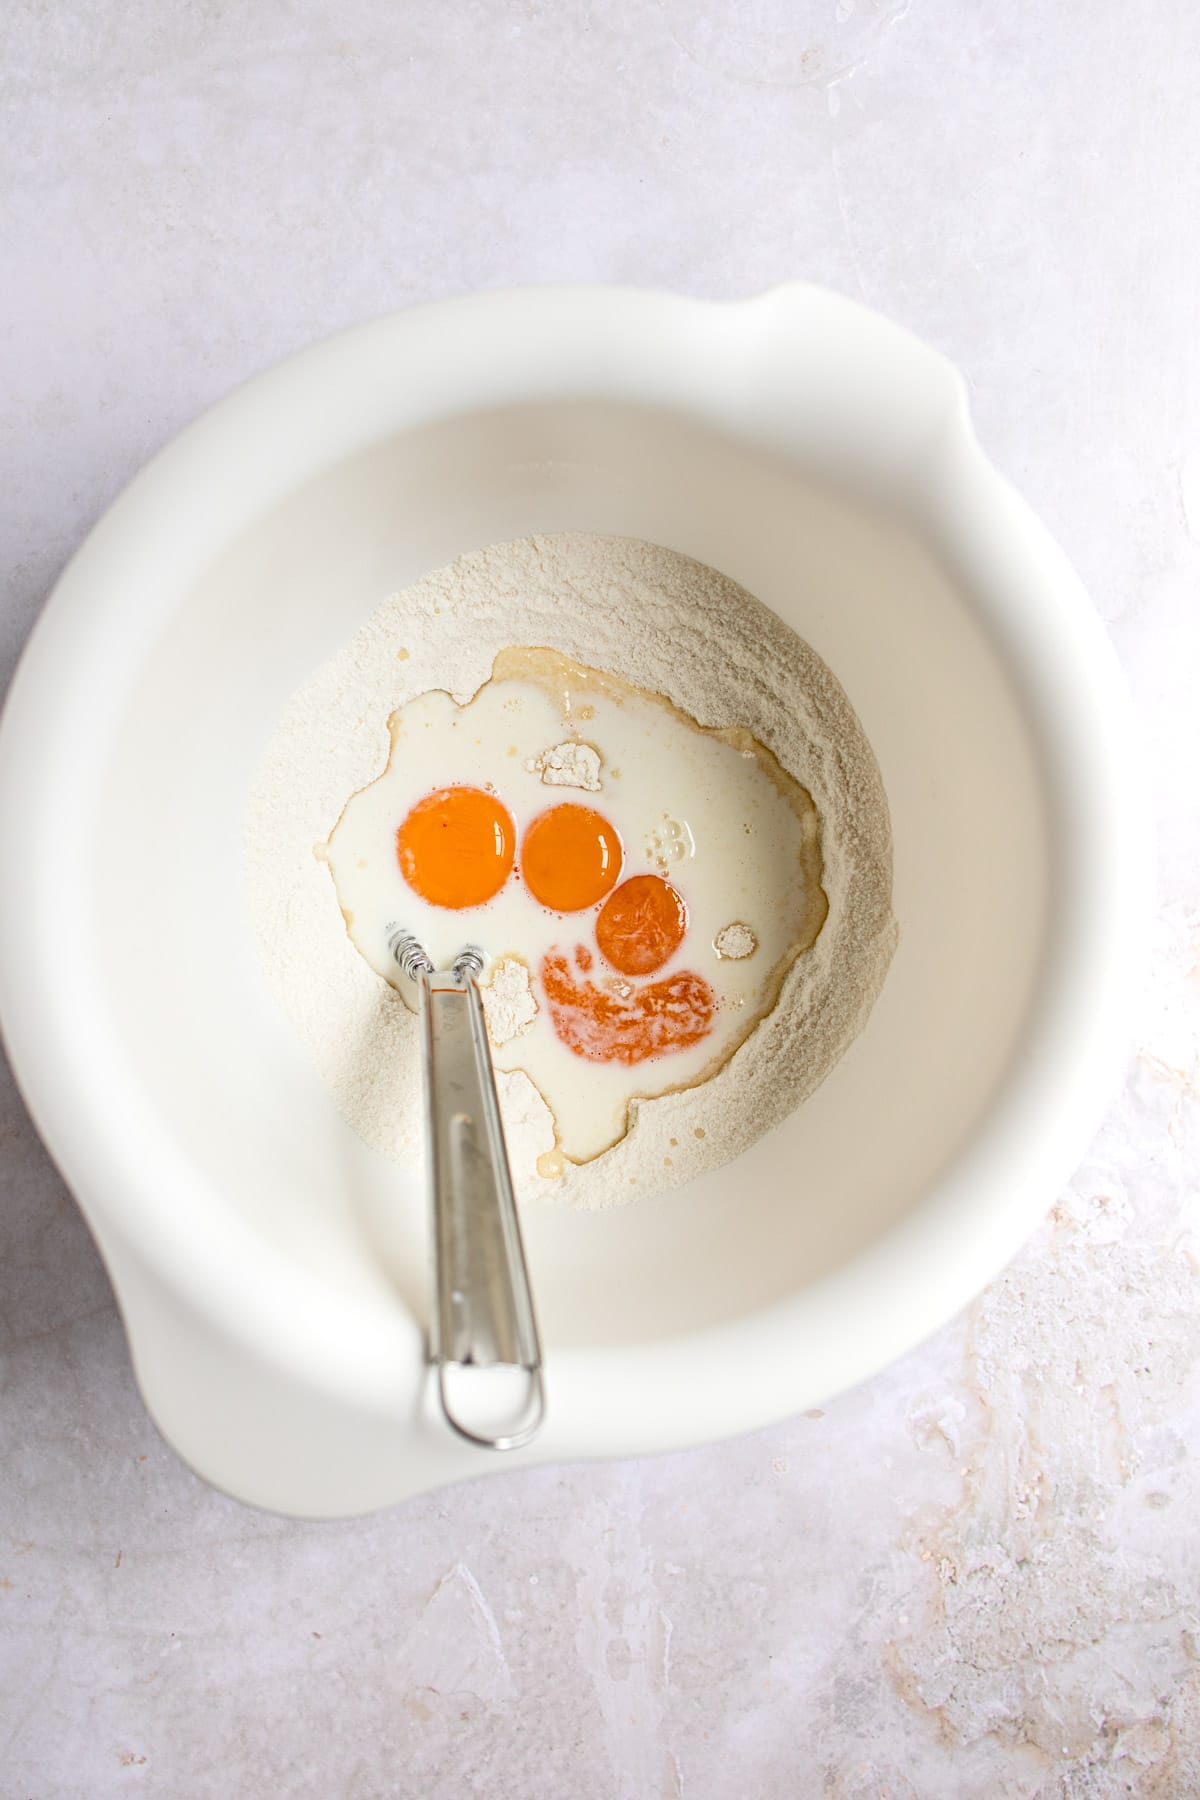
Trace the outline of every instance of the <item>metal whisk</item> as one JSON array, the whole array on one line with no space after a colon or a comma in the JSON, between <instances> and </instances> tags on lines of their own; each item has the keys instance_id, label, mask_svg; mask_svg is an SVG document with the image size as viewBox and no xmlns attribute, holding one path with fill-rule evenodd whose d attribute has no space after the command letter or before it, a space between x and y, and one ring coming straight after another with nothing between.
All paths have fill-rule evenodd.
<instances>
[{"instance_id":1,"label":"metal whisk","mask_svg":"<svg viewBox=\"0 0 1200 1800\"><path fill-rule=\"evenodd\" d=\"M499 1451L530 1442L544 1421L545 1399L541 1352L478 983L486 959L472 944L461 949L449 972L438 972L414 934L394 923L388 927L387 945L399 966L418 986L425 1055L429 1181L434 1262L434 1302L430 1335L430 1357L437 1370L439 1400L447 1422L461 1437ZM448 1371L457 1368L479 1370L505 1366L525 1371L528 1381L525 1399L511 1425L500 1433L465 1423L449 1392Z\"/></svg>"}]
</instances>

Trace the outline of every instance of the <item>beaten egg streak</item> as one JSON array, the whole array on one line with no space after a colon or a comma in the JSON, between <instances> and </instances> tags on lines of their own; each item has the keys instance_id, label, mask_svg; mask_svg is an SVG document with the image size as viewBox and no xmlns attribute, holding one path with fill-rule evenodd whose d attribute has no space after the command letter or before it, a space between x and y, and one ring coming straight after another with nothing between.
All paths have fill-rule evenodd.
<instances>
[{"instance_id":1,"label":"beaten egg streak","mask_svg":"<svg viewBox=\"0 0 1200 1800\"><path fill-rule=\"evenodd\" d=\"M826 917L817 815L810 796L746 730L703 727L660 696L544 649L509 649L497 655L491 677L465 705L440 690L421 695L392 714L390 755L380 777L349 799L324 850L351 939L373 969L413 1003L413 990L387 953L387 926L397 921L415 934L441 968L468 942L478 943L492 960L484 988L495 1065L528 1075L552 1113L559 1152L576 1163L590 1160L620 1140L629 1127L631 1103L696 1085L720 1069L774 1004L789 966L814 942Z\"/></svg>"}]
</instances>

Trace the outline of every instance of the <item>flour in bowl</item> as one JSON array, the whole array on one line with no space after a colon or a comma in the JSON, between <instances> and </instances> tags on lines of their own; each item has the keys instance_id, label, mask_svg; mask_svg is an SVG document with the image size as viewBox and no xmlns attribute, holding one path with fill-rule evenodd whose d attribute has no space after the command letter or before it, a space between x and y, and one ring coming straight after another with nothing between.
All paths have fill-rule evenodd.
<instances>
[{"instance_id":1,"label":"flour in bowl","mask_svg":"<svg viewBox=\"0 0 1200 1800\"><path fill-rule=\"evenodd\" d=\"M685 1181L739 1153L811 1093L861 1027L885 975L893 944L887 810L875 763L844 693L817 656L769 610L716 571L644 542L567 534L500 545L467 556L384 602L346 647L295 696L274 736L252 796L248 841L252 906L266 974L349 1123L374 1147L415 1165L421 1160L421 1070L416 1018L383 976L373 915L374 845L396 886L388 778L438 787L441 757L477 762L475 799L450 776L456 798L496 818L497 846L515 829L505 805L524 783L543 795L515 866L479 872L488 892L508 881L499 902L431 895L455 936L496 935L485 1003L500 1069L499 1086L517 1188L600 1207ZM588 895L549 900L579 937L532 970L520 954L522 886L538 897L537 827L606 827L600 808L619 825L629 875L594 916ZM639 690L661 733L689 726L695 747L691 812L710 802L715 785L703 769L725 757L729 793L704 834L707 867L684 822L663 811L658 829L630 832L650 774L641 756L611 754L630 727L613 705ZM752 871L754 846L734 789L760 777L756 761L793 800L768 831L807 834L816 900L777 884L766 914L721 908L721 872ZM688 886L678 869L689 870L692 933L661 982L677 1015L686 987L691 1033L675 1047L679 1079L656 1050L632 1084L614 1063L637 1061L641 1014L655 1009L641 977L658 966L628 930L646 927L644 887ZM558 697L557 726L521 741L514 712L538 706L531 679ZM723 1034L730 1058L706 1079L705 1034ZM430 843L423 800L412 806L414 856ZM600 951L618 972L630 954L629 980L593 969L592 923ZM324 860L332 854L345 915ZM407 730L395 771L388 751Z\"/></svg>"}]
</instances>

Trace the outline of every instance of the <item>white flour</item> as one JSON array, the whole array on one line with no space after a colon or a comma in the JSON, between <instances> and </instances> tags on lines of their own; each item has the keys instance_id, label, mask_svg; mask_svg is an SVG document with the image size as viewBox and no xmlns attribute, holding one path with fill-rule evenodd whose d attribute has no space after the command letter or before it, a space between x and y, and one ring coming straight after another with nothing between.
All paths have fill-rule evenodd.
<instances>
[{"instance_id":1,"label":"white flour","mask_svg":"<svg viewBox=\"0 0 1200 1800\"><path fill-rule=\"evenodd\" d=\"M588 792L601 792L600 772L602 760L595 747L583 742L569 742L557 746L535 759L529 766L539 773L544 784L576 788Z\"/></svg>"},{"instance_id":2,"label":"white flour","mask_svg":"<svg viewBox=\"0 0 1200 1800\"><path fill-rule=\"evenodd\" d=\"M886 804L873 757L841 687L815 653L769 610L718 572L651 544L574 533L500 544L464 557L386 600L339 653L294 696L273 737L252 793L247 832L250 897L262 960L272 989L304 1040L343 1117L370 1145L415 1167L421 1160L422 1079L416 1020L398 994L371 971L346 935L329 871L317 857L349 796L377 777L389 756L388 717L398 707L428 689L443 688L463 703L489 678L495 654L513 645L545 646L666 696L703 725L746 727L810 791L822 823L823 884L831 910L821 934L788 973L777 1005L718 1074L698 1088L633 1104L628 1136L595 1161L576 1168L555 1153L551 1116L530 1081L518 1072L498 1078L517 1191L602 1207L681 1183L730 1160L790 1113L823 1079L861 1028L883 981L896 939L890 908L891 850ZM502 1030L518 1031L527 1018L513 969L492 1002Z\"/></svg>"},{"instance_id":3,"label":"white flour","mask_svg":"<svg viewBox=\"0 0 1200 1800\"><path fill-rule=\"evenodd\" d=\"M483 978L481 992L488 1034L494 1045L504 1045L526 1032L538 1014L538 1005L534 995L528 965L515 956L506 956L498 959Z\"/></svg>"},{"instance_id":4,"label":"white flour","mask_svg":"<svg viewBox=\"0 0 1200 1800\"><path fill-rule=\"evenodd\" d=\"M757 947L757 941L754 933L748 925L736 920L719 931L714 940L714 948L718 957L738 960L751 956Z\"/></svg>"}]
</instances>

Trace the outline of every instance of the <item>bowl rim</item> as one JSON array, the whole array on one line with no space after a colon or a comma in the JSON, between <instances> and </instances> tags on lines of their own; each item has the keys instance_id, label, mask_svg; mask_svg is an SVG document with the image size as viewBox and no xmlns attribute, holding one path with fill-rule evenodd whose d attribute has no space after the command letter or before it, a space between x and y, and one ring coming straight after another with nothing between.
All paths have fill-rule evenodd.
<instances>
[{"instance_id":1,"label":"bowl rim","mask_svg":"<svg viewBox=\"0 0 1200 1800\"><path fill-rule=\"evenodd\" d=\"M401 1308L350 1303L258 1238L174 1147L105 1028L102 995L86 970L64 982L61 947L69 939L71 851L61 821L86 806L86 792L70 794L54 721L82 711L102 733L117 715L122 683L153 636L185 571L284 493L352 448L497 401L563 399L587 395L689 411L799 458L801 425L764 387L806 394L804 431L822 433L827 466L898 500L972 599L1022 688L1055 825L1053 908L1042 980L1012 1066L976 1127L917 1206L837 1268L787 1298L734 1322L633 1348L554 1350L551 1423L532 1457L653 1449L725 1436L789 1415L875 1372L960 1310L1021 1246L1082 1157L1125 1062L1152 893L1150 837L1139 800L1132 712L1114 652L1079 580L1049 533L983 454L970 423L963 380L944 358L861 304L804 284L788 284L746 301L716 302L629 288L524 288L433 302L348 330L288 359L234 391L163 448L108 509L57 581L20 661L0 723L0 835L23 879L0 894L0 1021L18 1084L41 1133L118 1275L125 1256L241 1346L329 1395L387 1417L407 1416L425 1373L420 1328Z\"/></svg>"}]
</instances>

